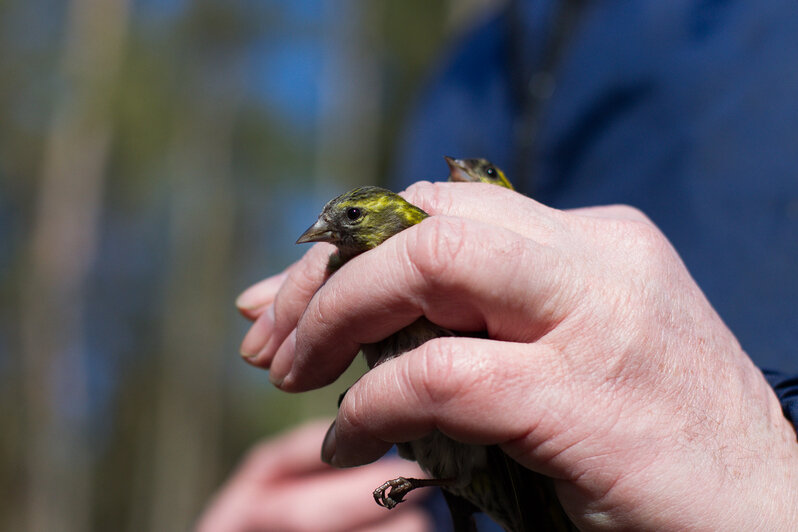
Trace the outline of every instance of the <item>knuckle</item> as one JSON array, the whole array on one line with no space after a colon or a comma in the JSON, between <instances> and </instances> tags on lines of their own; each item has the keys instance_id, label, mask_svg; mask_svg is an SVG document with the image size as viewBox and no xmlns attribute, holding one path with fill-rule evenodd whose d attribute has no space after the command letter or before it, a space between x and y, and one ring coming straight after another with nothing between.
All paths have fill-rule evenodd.
<instances>
[{"instance_id":1,"label":"knuckle","mask_svg":"<svg viewBox=\"0 0 798 532\"><path fill-rule=\"evenodd\" d=\"M286 294L285 290L281 290L276 296L274 302L274 316L273 318L276 326L281 326L286 324L293 319L298 317L298 313L295 313L293 309L294 305L288 302L292 299Z\"/></svg>"},{"instance_id":2,"label":"knuckle","mask_svg":"<svg viewBox=\"0 0 798 532\"><path fill-rule=\"evenodd\" d=\"M316 246L306 254L305 260L302 260L300 267L293 269L289 275L290 280L299 287L304 292L313 292L315 291L324 275L324 264L328 259L330 251L327 246Z\"/></svg>"},{"instance_id":3,"label":"knuckle","mask_svg":"<svg viewBox=\"0 0 798 532\"><path fill-rule=\"evenodd\" d=\"M322 283L324 275L324 268L319 266L319 260L312 260L319 258L320 252L314 252L307 262L303 260L299 266L291 270L286 281L274 299L275 320L282 322L283 320L292 321L298 318Z\"/></svg>"},{"instance_id":4,"label":"knuckle","mask_svg":"<svg viewBox=\"0 0 798 532\"><path fill-rule=\"evenodd\" d=\"M643 259L647 258L656 260L662 257L662 253L668 249L669 244L666 238L656 226L643 212L636 208L628 205L619 204L605 207L608 216L602 220L593 221L595 230L608 237L610 241L614 242L619 246L618 250L625 255L629 253Z\"/></svg>"},{"instance_id":5,"label":"knuckle","mask_svg":"<svg viewBox=\"0 0 798 532\"><path fill-rule=\"evenodd\" d=\"M309 318L313 324L321 328L325 328L331 325L335 322L335 317L340 311L338 304L339 299L335 297L329 297L327 291L321 290L310 301L302 320Z\"/></svg>"},{"instance_id":6,"label":"knuckle","mask_svg":"<svg viewBox=\"0 0 798 532\"><path fill-rule=\"evenodd\" d=\"M408 201L418 206L430 214L445 213L451 211L456 203L451 193L451 188L442 183L434 183L426 181L420 181L409 186L403 194Z\"/></svg>"},{"instance_id":7,"label":"knuckle","mask_svg":"<svg viewBox=\"0 0 798 532\"><path fill-rule=\"evenodd\" d=\"M276 298L275 305L279 301L283 304L289 303L293 297L288 297L287 294L294 296L308 296L313 294L318 284L318 276L313 273L312 270L306 267L300 267L292 271L289 275L288 281L284 287L278 294Z\"/></svg>"},{"instance_id":8,"label":"knuckle","mask_svg":"<svg viewBox=\"0 0 798 532\"><path fill-rule=\"evenodd\" d=\"M430 188L432 188L432 183L428 181L419 181L415 182L405 189L404 194L409 201L423 197L427 194Z\"/></svg>"},{"instance_id":9,"label":"knuckle","mask_svg":"<svg viewBox=\"0 0 798 532\"><path fill-rule=\"evenodd\" d=\"M651 225L654 223L639 209L633 206L625 204L618 204L612 206L615 216L621 218L638 222L642 222Z\"/></svg>"},{"instance_id":10,"label":"knuckle","mask_svg":"<svg viewBox=\"0 0 798 532\"><path fill-rule=\"evenodd\" d=\"M418 358L413 366L413 370L408 373L407 377L411 391L421 405L431 405L440 406L444 405L458 395L463 382L462 367L457 361L462 357L454 342L439 338L426 342L418 352Z\"/></svg>"},{"instance_id":11,"label":"knuckle","mask_svg":"<svg viewBox=\"0 0 798 532\"><path fill-rule=\"evenodd\" d=\"M339 408L336 421L336 429L349 432L359 432L365 429L365 418L370 406L374 404L374 399L364 394L361 386L354 385L345 394Z\"/></svg>"},{"instance_id":12,"label":"knuckle","mask_svg":"<svg viewBox=\"0 0 798 532\"><path fill-rule=\"evenodd\" d=\"M634 221L629 221L626 225L626 229L631 238L631 242L642 258L654 263L660 263L666 256L670 254L670 246L667 240L661 232L651 223Z\"/></svg>"},{"instance_id":13,"label":"knuckle","mask_svg":"<svg viewBox=\"0 0 798 532\"><path fill-rule=\"evenodd\" d=\"M465 222L459 219L440 217L431 217L419 224L406 243L406 254L411 264L428 284L439 284L447 280L449 271L458 261L465 248L467 240L465 236L466 231Z\"/></svg>"},{"instance_id":14,"label":"knuckle","mask_svg":"<svg viewBox=\"0 0 798 532\"><path fill-rule=\"evenodd\" d=\"M640 282L651 283L660 278L672 266L675 253L666 237L659 230L656 226L647 221L639 221L631 219L614 220L617 238L613 240L618 244L615 253L616 259L620 262L620 271L624 272L628 279L636 279Z\"/></svg>"}]
</instances>

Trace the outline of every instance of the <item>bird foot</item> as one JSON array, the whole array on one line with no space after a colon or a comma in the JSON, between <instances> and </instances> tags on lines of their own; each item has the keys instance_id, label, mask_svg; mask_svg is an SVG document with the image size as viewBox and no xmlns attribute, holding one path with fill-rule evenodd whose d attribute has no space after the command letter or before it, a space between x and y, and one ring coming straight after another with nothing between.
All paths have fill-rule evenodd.
<instances>
[{"instance_id":1,"label":"bird foot","mask_svg":"<svg viewBox=\"0 0 798 532\"><path fill-rule=\"evenodd\" d=\"M373 496L378 505L382 506L388 509L392 509L400 503L404 502L404 498L408 493L416 488L434 486L447 486L452 484L452 480L430 479L420 479L400 477L386 482L373 491Z\"/></svg>"},{"instance_id":2,"label":"bird foot","mask_svg":"<svg viewBox=\"0 0 798 532\"><path fill-rule=\"evenodd\" d=\"M390 510L400 503L404 501L404 496L416 487L413 481L418 479L408 479L404 477L399 477L386 482L373 491L373 495L377 504Z\"/></svg>"}]
</instances>

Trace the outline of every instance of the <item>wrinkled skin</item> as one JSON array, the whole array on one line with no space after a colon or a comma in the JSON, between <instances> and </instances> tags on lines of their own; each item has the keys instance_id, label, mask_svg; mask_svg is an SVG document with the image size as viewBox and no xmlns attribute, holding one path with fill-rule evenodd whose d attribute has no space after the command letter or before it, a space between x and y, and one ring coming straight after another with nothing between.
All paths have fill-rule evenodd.
<instances>
[{"instance_id":1,"label":"wrinkled skin","mask_svg":"<svg viewBox=\"0 0 798 532\"><path fill-rule=\"evenodd\" d=\"M323 450L324 460L341 467L365 464L383 455L392 443L418 438L436 429L459 441L498 445L522 465L555 478L558 495L571 518L583 529L684 529L789 530L798 527L798 446L795 432L784 417L774 393L701 292L664 236L642 213L623 205L566 211L553 210L519 194L490 185L420 183L402 194L432 217L350 261L322 286L330 244L318 244L284 273L258 284L240 297L239 307L256 322L242 343L242 352L253 365L271 369L269 378L283 390L297 392L329 384L349 365L361 344L377 342L422 316L453 330L487 330L491 339L439 338L375 368L350 389L340 407L334 433Z\"/></svg>"}]
</instances>

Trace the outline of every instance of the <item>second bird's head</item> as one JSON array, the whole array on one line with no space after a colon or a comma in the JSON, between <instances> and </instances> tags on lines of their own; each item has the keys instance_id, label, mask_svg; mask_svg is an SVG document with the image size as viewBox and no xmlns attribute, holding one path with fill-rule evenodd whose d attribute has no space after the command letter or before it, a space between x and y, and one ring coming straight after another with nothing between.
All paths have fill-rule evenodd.
<instances>
[{"instance_id":1,"label":"second bird's head","mask_svg":"<svg viewBox=\"0 0 798 532\"><path fill-rule=\"evenodd\" d=\"M408 202L397 194L383 188L372 186L356 188L333 199L326 204L316 222L299 237L296 243L317 242L328 242L336 245L345 260L377 246L392 236L407 228L420 222L428 216L424 211Z\"/></svg>"},{"instance_id":2,"label":"second bird's head","mask_svg":"<svg viewBox=\"0 0 798 532\"><path fill-rule=\"evenodd\" d=\"M445 159L450 169L449 180L456 182L480 182L497 185L513 190L514 188L502 170L493 164L489 160L482 158L476 158L456 159L445 155Z\"/></svg>"}]
</instances>

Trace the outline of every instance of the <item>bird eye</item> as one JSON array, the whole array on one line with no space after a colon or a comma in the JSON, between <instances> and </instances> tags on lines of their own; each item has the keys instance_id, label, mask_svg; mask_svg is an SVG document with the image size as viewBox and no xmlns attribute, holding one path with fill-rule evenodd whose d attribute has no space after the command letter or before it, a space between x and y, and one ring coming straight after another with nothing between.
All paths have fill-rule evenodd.
<instances>
[{"instance_id":1,"label":"bird eye","mask_svg":"<svg viewBox=\"0 0 798 532\"><path fill-rule=\"evenodd\" d=\"M346 214L348 218L348 219L353 221L356 220L361 217L361 213L362 214L360 209L355 207L351 207L347 209Z\"/></svg>"},{"instance_id":2,"label":"bird eye","mask_svg":"<svg viewBox=\"0 0 798 532\"><path fill-rule=\"evenodd\" d=\"M498 174L494 167L487 167L486 172L487 176L494 179L498 177Z\"/></svg>"}]
</instances>

